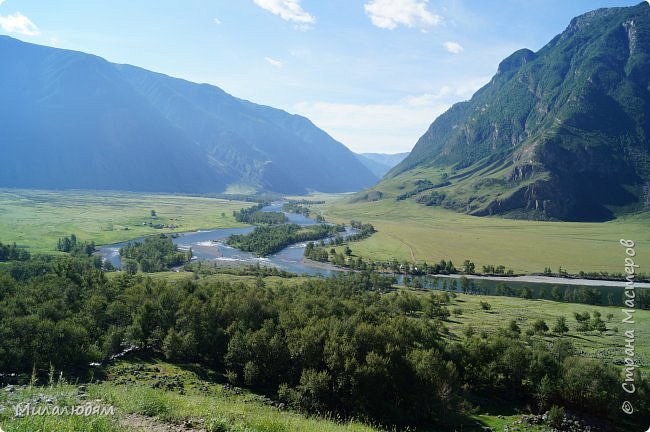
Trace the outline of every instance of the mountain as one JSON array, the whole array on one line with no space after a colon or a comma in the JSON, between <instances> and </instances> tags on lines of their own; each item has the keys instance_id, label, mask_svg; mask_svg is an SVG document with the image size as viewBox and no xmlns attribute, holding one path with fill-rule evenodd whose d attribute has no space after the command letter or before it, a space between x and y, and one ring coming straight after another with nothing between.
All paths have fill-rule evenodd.
<instances>
[{"instance_id":1,"label":"mountain","mask_svg":"<svg viewBox=\"0 0 650 432\"><path fill-rule=\"evenodd\" d=\"M574 18L566 29L536 53L523 48L502 61L495 76L468 101L456 104L434 121L407 158L391 170L372 196L394 197L398 199L413 199L425 205L438 205L479 216L495 214L521 218L578 221L600 221L610 219L620 212L640 210L650 202L650 6L644 2L634 7L599 9Z\"/></svg>"},{"instance_id":2,"label":"mountain","mask_svg":"<svg viewBox=\"0 0 650 432\"><path fill-rule=\"evenodd\" d=\"M356 156L359 161L363 164L375 175L380 178L384 176L388 171L409 155L408 151L403 153L390 154L378 153L357 153Z\"/></svg>"},{"instance_id":3,"label":"mountain","mask_svg":"<svg viewBox=\"0 0 650 432\"><path fill-rule=\"evenodd\" d=\"M0 36L0 128L2 135L3 168L0 172L0 187L115 189L120 190L174 192L222 192L231 184L244 184L263 190L284 193L301 193L311 190L334 192L359 190L374 183L378 178L358 161L351 151L303 117L236 98L215 86L193 83L131 66L114 64L93 55L25 43L6 36Z\"/></svg>"}]
</instances>

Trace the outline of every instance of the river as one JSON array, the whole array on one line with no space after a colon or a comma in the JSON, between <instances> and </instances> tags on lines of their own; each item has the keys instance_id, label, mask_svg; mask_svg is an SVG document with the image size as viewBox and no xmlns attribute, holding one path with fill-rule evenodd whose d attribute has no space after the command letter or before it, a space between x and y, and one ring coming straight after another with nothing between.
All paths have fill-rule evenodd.
<instances>
[{"instance_id":1,"label":"river","mask_svg":"<svg viewBox=\"0 0 650 432\"><path fill-rule=\"evenodd\" d=\"M306 275L320 275L327 276L342 270L328 264L312 262L303 258L306 242L293 244L274 254L263 257L226 245L226 241L229 236L235 234L247 234L253 231L255 226L238 228L223 228L181 233L172 241L182 250L187 250L191 247L193 254L193 260L205 260L225 264L258 264L268 266L274 266L289 272ZM117 268L121 268L121 261L119 253L120 248L131 242L142 241L144 236L127 241L98 247L99 254L110 262ZM318 224L315 220L299 214L284 212L288 219L288 223L294 223L304 226ZM283 202L275 202L261 209L268 212L282 211ZM345 237L354 234L356 230L346 226L346 231L341 235Z\"/></svg>"},{"instance_id":2,"label":"river","mask_svg":"<svg viewBox=\"0 0 650 432\"><path fill-rule=\"evenodd\" d=\"M226 240L231 234L246 234L253 231L255 226L237 228L223 228L182 233L172 240L182 251L192 248L193 260L204 260L228 265L247 264L257 264L276 267L296 274L329 276L334 273L348 271L331 265L303 259L306 242L293 244L272 255L260 257L227 245ZM599 287L604 301L609 292L620 298L620 290L625 286L625 282L582 279L570 279L535 276L495 277L467 276L475 285L479 286L487 293L494 293L499 283L507 283L514 287L523 287L528 285L537 289L550 289L556 285L563 291L577 285L582 286ZM447 285L457 291L460 291L460 275L442 276L444 275L420 277L422 288L444 289ZM121 267L119 249L130 242L143 241L143 236L129 241L102 246L98 248L100 254L117 268ZM294 223L304 226L318 224L315 220L299 214L284 212L288 219L288 223ZM283 202L279 201L264 207L261 211L282 211ZM344 238L357 232L347 226ZM636 283L637 288L650 288L650 283ZM397 283L403 284L402 275L396 275Z\"/></svg>"}]
</instances>

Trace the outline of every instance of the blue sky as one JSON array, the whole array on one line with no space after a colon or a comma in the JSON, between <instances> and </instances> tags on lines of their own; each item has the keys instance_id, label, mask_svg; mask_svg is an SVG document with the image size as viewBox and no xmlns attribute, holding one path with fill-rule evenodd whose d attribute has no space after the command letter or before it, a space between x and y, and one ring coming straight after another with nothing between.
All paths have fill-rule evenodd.
<instances>
[{"instance_id":1,"label":"blue sky","mask_svg":"<svg viewBox=\"0 0 650 432\"><path fill-rule=\"evenodd\" d=\"M114 62L132 64L185 79L217 85L235 96L306 116L354 151L391 153L410 150L432 121L454 103L468 98L494 74L500 61L514 51L524 47L537 50L567 26L572 17L599 7L632 6L641 1L570 0L149 0L111 1L73 0L0 0L0 32L30 42L93 53Z\"/></svg>"}]
</instances>

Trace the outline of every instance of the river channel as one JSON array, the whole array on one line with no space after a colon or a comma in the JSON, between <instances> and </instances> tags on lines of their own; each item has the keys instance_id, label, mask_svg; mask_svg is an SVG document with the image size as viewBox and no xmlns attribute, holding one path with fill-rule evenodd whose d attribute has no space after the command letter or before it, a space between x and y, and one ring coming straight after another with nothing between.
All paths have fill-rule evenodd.
<instances>
[{"instance_id":1,"label":"river channel","mask_svg":"<svg viewBox=\"0 0 650 432\"><path fill-rule=\"evenodd\" d=\"M274 254L263 257L226 245L226 241L229 236L235 234L247 234L253 231L255 227L243 227L239 228L223 228L181 233L172 241L182 250L187 250L191 247L193 254L193 260L204 260L224 264L257 264L276 267L294 273L305 275L321 275L326 276L341 270L327 264L313 262L303 258L306 242L293 244ZM119 253L120 248L131 242L142 241L144 236L124 242L100 246L98 250L101 256L108 260L117 268L121 268L121 261ZM318 224L315 220L299 214L284 212L288 219L288 223L294 223L304 226ZM261 209L267 212L281 212L284 202L275 202ZM341 235L345 237L353 234L357 231L346 226L346 231Z\"/></svg>"}]
</instances>

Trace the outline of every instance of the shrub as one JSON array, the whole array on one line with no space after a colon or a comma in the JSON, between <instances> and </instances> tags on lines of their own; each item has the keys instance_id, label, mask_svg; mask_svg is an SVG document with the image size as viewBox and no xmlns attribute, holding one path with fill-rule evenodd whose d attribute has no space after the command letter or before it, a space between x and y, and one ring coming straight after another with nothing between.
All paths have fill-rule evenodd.
<instances>
[{"instance_id":1,"label":"shrub","mask_svg":"<svg viewBox=\"0 0 650 432\"><path fill-rule=\"evenodd\" d=\"M556 320L555 324L553 328L553 332L561 335L566 333L570 330L569 329L566 323L566 318L563 316L559 316Z\"/></svg>"},{"instance_id":2,"label":"shrub","mask_svg":"<svg viewBox=\"0 0 650 432\"><path fill-rule=\"evenodd\" d=\"M141 414L152 417L168 414L169 410L165 398L161 395L153 391L144 394L142 399L138 405L138 412Z\"/></svg>"},{"instance_id":3,"label":"shrub","mask_svg":"<svg viewBox=\"0 0 650 432\"><path fill-rule=\"evenodd\" d=\"M213 417L208 419L205 424L207 432L227 432L231 431L230 426L231 422L220 416L216 416L218 417Z\"/></svg>"},{"instance_id":4,"label":"shrub","mask_svg":"<svg viewBox=\"0 0 650 432\"><path fill-rule=\"evenodd\" d=\"M286 432L289 430L285 424L278 421L265 418L260 418L262 419L258 420L251 424L252 429L257 432Z\"/></svg>"},{"instance_id":5,"label":"shrub","mask_svg":"<svg viewBox=\"0 0 650 432\"><path fill-rule=\"evenodd\" d=\"M471 325L467 325L464 330L464 333L467 338L468 338L472 337L475 333L475 330L473 326Z\"/></svg>"},{"instance_id":6,"label":"shrub","mask_svg":"<svg viewBox=\"0 0 650 432\"><path fill-rule=\"evenodd\" d=\"M519 335L521 331L521 330L515 319L514 319L510 321L509 326L509 330L513 333L517 335Z\"/></svg>"},{"instance_id":7,"label":"shrub","mask_svg":"<svg viewBox=\"0 0 650 432\"><path fill-rule=\"evenodd\" d=\"M549 409L547 420L550 426L557 428L560 427L565 416L565 412L564 408L554 405Z\"/></svg>"},{"instance_id":8,"label":"shrub","mask_svg":"<svg viewBox=\"0 0 650 432\"><path fill-rule=\"evenodd\" d=\"M549 329L547 325L544 320L540 319L537 319L533 324L533 331L538 334L546 333Z\"/></svg>"},{"instance_id":9,"label":"shrub","mask_svg":"<svg viewBox=\"0 0 650 432\"><path fill-rule=\"evenodd\" d=\"M237 384L238 380L238 376L236 372L231 370L227 370L224 375L226 379L229 383L233 385Z\"/></svg>"}]
</instances>

